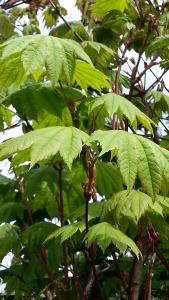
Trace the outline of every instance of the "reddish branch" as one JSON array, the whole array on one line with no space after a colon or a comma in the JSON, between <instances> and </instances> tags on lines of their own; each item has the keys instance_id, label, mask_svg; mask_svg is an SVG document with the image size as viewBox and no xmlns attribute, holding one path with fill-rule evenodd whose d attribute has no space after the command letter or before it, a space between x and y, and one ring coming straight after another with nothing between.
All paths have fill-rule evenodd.
<instances>
[{"instance_id":1,"label":"reddish branch","mask_svg":"<svg viewBox=\"0 0 169 300\"><path fill-rule=\"evenodd\" d=\"M128 293L128 282L125 275L124 274L121 269L120 266L119 262L116 255L115 251L114 251L112 246L110 246L110 250L112 255L115 268L115 270L117 274L117 275L121 281L125 291Z\"/></svg>"},{"instance_id":2,"label":"reddish branch","mask_svg":"<svg viewBox=\"0 0 169 300\"><path fill-rule=\"evenodd\" d=\"M58 178L59 192L59 207L60 215L61 227L65 226L64 225L64 207L63 190L63 167L61 162L58 167L59 179ZM68 273L67 253L67 251L66 245L64 242L63 244L63 251L64 267L64 271L66 283L66 288L69 293L70 290L70 279Z\"/></svg>"},{"instance_id":3,"label":"reddish branch","mask_svg":"<svg viewBox=\"0 0 169 300\"><path fill-rule=\"evenodd\" d=\"M146 286L145 290L144 299L142 300L151 300L152 284L153 273L153 269L156 257L156 253L153 253L152 258L151 256L151 261L149 265L149 268L147 276Z\"/></svg>"}]
</instances>

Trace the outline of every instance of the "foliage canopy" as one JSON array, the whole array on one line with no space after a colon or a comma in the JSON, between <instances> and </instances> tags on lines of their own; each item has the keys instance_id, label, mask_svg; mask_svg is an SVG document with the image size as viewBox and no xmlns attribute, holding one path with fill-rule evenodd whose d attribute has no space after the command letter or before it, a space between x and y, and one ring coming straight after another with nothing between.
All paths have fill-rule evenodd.
<instances>
[{"instance_id":1,"label":"foliage canopy","mask_svg":"<svg viewBox=\"0 0 169 300\"><path fill-rule=\"evenodd\" d=\"M169 281L169 141L169 89L165 74L169 71L169 8L168 1L136 0L77 0L76 4L81 13L81 21L66 22L67 10L56 0L21 1L6 0L0 2L0 128L2 136L7 132L9 138L0 144L0 160L8 162L10 176L0 175L0 255L1 265L0 276L5 284L5 295L18 300L27 299L88 300L92 299L107 300L127 299L132 300L168 299ZM3 258L10 253L12 254L11 266L3 267ZM39 11L42 16L45 35L40 31L38 19ZM11 131L19 128L22 132L21 136L13 137Z\"/></svg>"}]
</instances>

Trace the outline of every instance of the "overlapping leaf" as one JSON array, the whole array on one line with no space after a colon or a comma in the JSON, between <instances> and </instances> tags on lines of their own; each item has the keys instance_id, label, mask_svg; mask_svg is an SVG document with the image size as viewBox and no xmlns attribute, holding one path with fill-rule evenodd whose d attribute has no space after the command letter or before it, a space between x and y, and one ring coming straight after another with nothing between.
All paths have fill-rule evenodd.
<instances>
[{"instance_id":1,"label":"overlapping leaf","mask_svg":"<svg viewBox=\"0 0 169 300\"><path fill-rule=\"evenodd\" d=\"M86 237L90 246L95 240L96 240L98 244L101 248L103 252L105 251L108 246L112 243L114 243L121 252L124 252L129 246L133 252L137 255L137 258L139 256L140 252L135 243L128 237L122 232L120 230L116 229L111 225L109 223L103 222L93 226L89 229L88 235L87 233Z\"/></svg>"},{"instance_id":2,"label":"overlapping leaf","mask_svg":"<svg viewBox=\"0 0 169 300\"><path fill-rule=\"evenodd\" d=\"M133 191L129 192L126 190L120 192L113 195L112 198L105 202L105 204L103 210L103 214L104 216L107 212L114 211L115 215L118 221L122 216L127 216L131 218L136 222L138 222L138 221L143 214L151 207L152 207L152 199L146 194L138 190L131 190Z\"/></svg>"},{"instance_id":3,"label":"overlapping leaf","mask_svg":"<svg viewBox=\"0 0 169 300\"><path fill-rule=\"evenodd\" d=\"M11 94L11 95L4 99L7 105L11 104L16 109L17 113L23 119L26 117L31 120L35 120L37 121L43 117L45 117L46 112L51 115L58 116L58 118L63 119L63 111L67 106L67 102L72 101L77 101L82 100L84 96L81 91L70 87L63 86L63 88L58 87L54 88L47 85L39 84L34 84L27 87L23 88L16 92Z\"/></svg>"},{"instance_id":4,"label":"overlapping leaf","mask_svg":"<svg viewBox=\"0 0 169 300\"><path fill-rule=\"evenodd\" d=\"M108 64L112 61L112 59L115 54L115 53L112 49L101 43L99 43L91 41L86 41L82 43L82 46L87 54L88 54L96 68L102 71L107 71Z\"/></svg>"},{"instance_id":5,"label":"overlapping leaf","mask_svg":"<svg viewBox=\"0 0 169 300\"><path fill-rule=\"evenodd\" d=\"M87 140L88 136L85 132L73 127L64 127L59 126L55 127L51 127L40 129L35 130L24 135L10 140L0 146L0 158L1 160L12 155L13 154L31 147L31 167L37 162L44 159L48 158L53 155L59 152L61 156L66 163L70 169L74 159L80 154L82 147L83 143Z\"/></svg>"},{"instance_id":6,"label":"overlapping leaf","mask_svg":"<svg viewBox=\"0 0 169 300\"><path fill-rule=\"evenodd\" d=\"M166 173L165 169L168 164L169 160L169 152L166 150L160 147L151 141L140 136L135 135L122 131L103 131L99 130L94 132L89 141L91 142L95 141L99 141L102 149L100 156L109 151L112 151L112 156L117 154L118 162L123 179L129 190L133 188L137 175L142 184L144 191L154 198L156 194L158 194L160 189L162 176L166 176L165 173Z\"/></svg>"},{"instance_id":7,"label":"overlapping leaf","mask_svg":"<svg viewBox=\"0 0 169 300\"><path fill-rule=\"evenodd\" d=\"M137 128L137 122L138 122L144 125L148 130L152 131L151 123L154 124L154 122L142 112L134 105L129 101L123 97L113 93L110 93L97 98L91 102L91 111L98 111L104 110L107 114L108 117L112 117L112 114L115 113L117 114L119 118L121 118L125 117L130 121L132 126L136 128ZM103 121L104 123L104 118Z\"/></svg>"},{"instance_id":8,"label":"overlapping leaf","mask_svg":"<svg viewBox=\"0 0 169 300\"><path fill-rule=\"evenodd\" d=\"M10 86L13 83L20 84L24 80L25 76L33 75L36 72L43 72L45 67L47 74L53 85L55 85L58 80L62 78L62 75L66 79L69 84L72 80L74 72L75 66L75 59L78 58L84 60L90 64L91 60L90 59L79 44L74 41L70 40L62 39L50 36L34 35L21 37L9 40L2 45L0 50L2 54L0 61L1 72L0 79L0 84L1 88Z\"/></svg>"}]
</instances>

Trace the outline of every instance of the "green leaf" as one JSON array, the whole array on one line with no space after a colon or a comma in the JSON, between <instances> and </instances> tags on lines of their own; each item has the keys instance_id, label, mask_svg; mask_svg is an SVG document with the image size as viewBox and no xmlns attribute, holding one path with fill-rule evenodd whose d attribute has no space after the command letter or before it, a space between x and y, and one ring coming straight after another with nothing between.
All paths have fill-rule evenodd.
<instances>
[{"instance_id":1,"label":"green leaf","mask_svg":"<svg viewBox=\"0 0 169 300\"><path fill-rule=\"evenodd\" d=\"M12 112L7 108L1 105L0 108L0 113L2 116L3 120L6 124L8 128L11 126L12 120Z\"/></svg>"},{"instance_id":2,"label":"green leaf","mask_svg":"<svg viewBox=\"0 0 169 300\"><path fill-rule=\"evenodd\" d=\"M81 160L77 160L73 165L71 171L66 169L63 172L63 187L64 207L64 214L65 220L67 219L71 219L72 215L73 212L84 203L84 185L87 179L86 173L81 162Z\"/></svg>"},{"instance_id":3,"label":"green leaf","mask_svg":"<svg viewBox=\"0 0 169 300\"><path fill-rule=\"evenodd\" d=\"M33 251L39 252L40 249L43 245L43 243L49 234L56 230L57 226L51 223L43 222L39 222L41 223L36 223L26 229L23 234L23 241L24 243L28 243L31 248L35 250Z\"/></svg>"},{"instance_id":4,"label":"green leaf","mask_svg":"<svg viewBox=\"0 0 169 300\"><path fill-rule=\"evenodd\" d=\"M58 21L59 16L56 14L54 10L53 11L50 7L46 9L43 13L43 21L45 25L47 28L51 28L51 27L55 26Z\"/></svg>"},{"instance_id":5,"label":"green leaf","mask_svg":"<svg viewBox=\"0 0 169 300\"><path fill-rule=\"evenodd\" d=\"M49 80L51 80L52 84L55 85L57 81L63 77L67 79L65 80L70 84L72 80L75 68L75 59L78 58L84 60L90 64L91 60L83 50L81 46L77 43L75 41L57 38L50 36L43 36L38 34L36 35L29 35L9 40L2 45L1 45L0 49L2 52L2 56L0 60L0 66L3 71L3 76L0 76L0 85L2 88L10 86L13 83L20 84L24 80L25 76L30 76L37 72L42 71L46 68L47 75ZM2 78L6 78L7 82L4 81L6 80Z\"/></svg>"},{"instance_id":6,"label":"green leaf","mask_svg":"<svg viewBox=\"0 0 169 300\"><path fill-rule=\"evenodd\" d=\"M62 243L66 240L70 238L71 238L79 229L81 233L82 232L86 229L85 228L84 222L80 222L76 223L64 226L56 230L56 231L49 235L45 241L46 242L50 240L55 238L55 239L59 237L61 237L61 243Z\"/></svg>"},{"instance_id":7,"label":"green leaf","mask_svg":"<svg viewBox=\"0 0 169 300\"><path fill-rule=\"evenodd\" d=\"M0 88L3 89L10 87L13 83L14 84L17 86L22 82L25 80L25 73L21 59L21 55L18 53L13 53L15 54L11 54L9 57L2 59L4 58L0 58L0 66L1 70L0 75Z\"/></svg>"},{"instance_id":8,"label":"green leaf","mask_svg":"<svg viewBox=\"0 0 169 300\"><path fill-rule=\"evenodd\" d=\"M151 207L152 207L152 201L151 197L150 197L144 193L138 190L133 190L129 192L125 190L118 193L114 194L112 198L105 202L105 204L103 210L103 214L104 216L107 212L114 211L117 219L118 221L122 216L126 216L131 218L137 223L142 215Z\"/></svg>"},{"instance_id":9,"label":"green leaf","mask_svg":"<svg viewBox=\"0 0 169 300\"><path fill-rule=\"evenodd\" d=\"M101 89L105 87L110 88L110 85L108 81L108 77L98 70L93 67L93 66L82 61L77 60L76 62L76 66L73 80L77 82L80 87L85 90L87 90L88 87L91 87L96 90L101 91Z\"/></svg>"},{"instance_id":10,"label":"green leaf","mask_svg":"<svg viewBox=\"0 0 169 300\"><path fill-rule=\"evenodd\" d=\"M122 131L103 131L99 130L94 132L90 139L89 138L89 143L95 141L99 141L102 149L100 156L109 151L117 151L118 162L123 179L129 190L129 191L133 188L137 175L140 180L144 190L152 197L154 198L159 192L161 184L162 172L163 174L165 166L169 161L169 152L166 150L160 147L151 141L142 137L129 133Z\"/></svg>"},{"instance_id":11,"label":"green leaf","mask_svg":"<svg viewBox=\"0 0 169 300\"><path fill-rule=\"evenodd\" d=\"M35 120L39 125L42 120L49 122L49 115L55 117L54 120L55 121L54 125L62 125L61 122L65 122L64 121L66 111L67 115L71 115L66 104L70 102L81 101L85 96L81 91L74 88L63 86L62 88L58 87L54 88L44 84L32 84L17 91L13 93L4 99L6 105L12 104L12 106L16 109L17 113L23 120L26 118L30 120ZM7 121L6 114L3 118ZM59 120L56 120L58 116Z\"/></svg>"},{"instance_id":12,"label":"green leaf","mask_svg":"<svg viewBox=\"0 0 169 300\"><path fill-rule=\"evenodd\" d=\"M163 93L159 91L154 91L151 93L155 101L155 108L159 108L161 110L159 111L168 112L169 110L169 96L168 96Z\"/></svg>"},{"instance_id":13,"label":"green leaf","mask_svg":"<svg viewBox=\"0 0 169 300\"><path fill-rule=\"evenodd\" d=\"M13 34L14 36L14 26L11 22L8 16L4 14L0 13L0 41L2 38L2 41L6 40L12 36Z\"/></svg>"},{"instance_id":14,"label":"green leaf","mask_svg":"<svg viewBox=\"0 0 169 300\"><path fill-rule=\"evenodd\" d=\"M107 14L112 10L118 10L122 12L128 7L128 1L126 0L122 0L118 1L114 0L95 0L95 2L92 6L92 14L95 16L99 17L103 17Z\"/></svg>"},{"instance_id":15,"label":"green leaf","mask_svg":"<svg viewBox=\"0 0 169 300\"><path fill-rule=\"evenodd\" d=\"M69 39L76 40L79 42L79 40L74 33L76 32L82 39L83 40L88 40L89 38L89 36L85 28L81 22L77 21L68 22L69 26L70 24L70 28L65 23L61 24L55 28L52 29L49 34L56 37ZM71 28L71 30L69 29Z\"/></svg>"},{"instance_id":16,"label":"green leaf","mask_svg":"<svg viewBox=\"0 0 169 300\"><path fill-rule=\"evenodd\" d=\"M147 54L150 56L152 53L157 52L161 50L163 51L167 47L169 46L169 35L164 35L166 36L162 36L158 37L152 41L146 50Z\"/></svg>"},{"instance_id":17,"label":"green leaf","mask_svg":"<svg viewBox=\"0 0 169 300\"><path fill-rule=\"evenodd\" d=\"M33 170L33 174L26 180L25 189L25 193L30 197L34 195L46 187L50 188L51 191L54 195L56 192L56 188L57 172L52 167L48 166L44 166L37 169Z\"/></svg>"},{"instance_id":18,"label":"green leaf","mask_svg":"<svg viewBox=\"0 0 169 300\"><path fill-rule=\"evenodd\" d=\"M94 203L89 203L88 212L88 220L90 220L100 217L102 214L104 203L102 202L96 202ZM85 211L85 205L83 205L79 207L74 211L73 210L72 216L73 218L71 219L75 220L80 219L78 218L83 217L84 219Z\"/></svg>"},{"instance_id":19,"label":"green leaf","mask_svg":"<svg viewBox=\"0 0 169 300\"><path fill-rule=\"evenodd\" d=\"M86 41L82 43L82 47L83 47L85 51L91 59L93 63L96 68L107 73L107 68L109 63L112 62L112 58L115 56L115 52L112 49L101 43L90 41Z\"/></svg>"},{"instance_id":20,"label":"green leaf","mask_svg":"<svg viewBox=\"0 0 169 300\"><path fill-rule=\"evenodd\" d=\"M151 123L155 125L155 123L134 105L129 101L123 97L113 93L110 93L94 99L91 103L91 111L105 110L107 114L108 117L112 118L113 113L116 113L121 120L124 116L125 117L130 121L132 126L136 128L137 128L137 122L138 122L144 125L149 131L153 132L152 130ZM103 123L105 121L104 117L103 119Z\"/></svg>"},{"instance_id":21,"label":"green leaf","mask_svg":"<svg viewBox=\"0 0 169 300\"><path fill-rule=\"evenodd\" d=\"M87 233L86 237L88 241L89 245L90 246L96 239L98 244L101 248L103 252L104 252L111 243L114 243L121 252L124 252L129 246L133 252L139 257L140 252L135 243L128 237L122 232L120 230L116 229L111 225L109 223L103 222L93 226L89 229L88 235Z\"/></svg>"},{"instance_id":22,"label":"green leaf","mask_svg":"<svg viewBox=\"0 0 169 300\"><path fill-rule=\"evenodd\" d=\"M17 252L21 247L21 246L18 235L17 231L17 227L14 225L9 224L5 224L0 226L0 241L1 245L0 254L0 262L12 249L13 253L17 253Z\"/></svg>"},{"instance_id":23,"label":"green leaf","mask_svg":"<svg viewBox=\"0 0 169 300\"><path fill-rule=\"evenodd\" d=\"M107 198L111 196L112 196L113 193L116 192L123 190L123 184L121 175L119 171L116 166L111 163L106 163L99 160L96 165L96 186L97 192L101 195L106 197Z\"/></svg>"},{"instance_id":24,"label":"green leaf","mask_svg":"<svg viewBox=\"0 0 169 300\"><path fill-rule=\"evenodd\" d=\"M11 104L16 110L19 115L22 119L25 119L25 115L28 119L33 120L37 120L38 122L38 118L46 112L48 112L51 114L59 116L61 119L62 115L62 110L64 109L65 105L64 101L59 96L54 89L48 86L38 84L36 85L32 85L25 88L19 90L7 97L5 100L8 105Z\"/></svg>"},{"instance_id":25,"label":"green leaf","mask_svg":"<svg viewBox=\"0 0 169 300\"><path fill-rule=\"evenodd\" d=\"M1 204L0 213L0 221L1 223L6 222L10 222L14 221L19 218L21 220L23 219L24 213L24 208L22 204L17 202L7 202L2 205Z\"/></svg>"},{"instance_id":26,"label":"green leaf","mask_svg":"<svg viewBox=\"0 0 169 300\"><path fill-rule=\"evenodd\" d=\"M24 135L10 140L0 146L0 158L1 160L5 158L9 157L13 154L21 151L31 147L31 167L37 162L50 157L54 155L59 152L61 156L70 169L73 161L81 152L83 143L85 143L89 136L84 132L76 128L72 127L64 127L58 126L56 127L50 127L36 130L28 133Z\"/></svg>"}]
</instances>

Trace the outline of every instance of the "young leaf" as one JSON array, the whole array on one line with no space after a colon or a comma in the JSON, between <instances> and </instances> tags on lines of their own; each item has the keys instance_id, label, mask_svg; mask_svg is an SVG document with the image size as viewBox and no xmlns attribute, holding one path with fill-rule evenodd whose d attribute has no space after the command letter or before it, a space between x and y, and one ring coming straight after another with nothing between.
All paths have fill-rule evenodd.
<instances>
[{"instance_id":1,"label":"young leaf","mask_svg":"<svg viewBox=\"0 0 169 300\"><path fill-rule=\"evenodd\" d=\"M85 228L84 222L79 222L77 223L76 223L64 226L58 229L48 236L46 240L44 241L46 242L52 239L56 238L61 237L61 243L62 243L66 240L70 238L79 230L81 231L79 232L83 232Z\"/></svg>"},{"instance_id":2,"label":"young leaf","mask_svg":"<svg viewBox=\"0 0 169 300\"><path fill-rule=\"evenodd\" d=\"M98 244L101 248L103 252L105 251L108 246L112 243L114 243L120 251L124 253L125 249L126 251L129 246L133 252L139 257L140 252L135 243L128 237L122 232L120 230L116 229L111 225L109 223L103 222L96 225L92 226L86 236L87 241L88 239L89 246L96 240Z\"/></svg>"},{"instance_id":3,"label":"young leaf","mask_svg":"<svg viewBox=\"0 0 169 300\"><path fill-rule=\"evenodd\" d=\"M104 95L95 99L91 102L91 111L98 111L98 109L104 110L107 112L107 116L111 118L113 113L116 113L121 120L124 116L125 117L130 121L132 126L136 128L137 128L137 122L138 122L144 125L148 130L152 132L152 130L151 123L155 125L153 121L142 112L134 105L129 101L123 97L113 93L109 93L109 94ZM104 123L104 118L103 121Z\"/></svg>"},{"instance_id":4,"label":"young leaf","mask_svg":"<svg viewBox=\"0 0 169 300\"><path fill-rule=\"evenodd\" d=\"M152 201L151 197L140 191L132 190L129 192L125 190L118 193L114 194L112 198L105 202L105 204L103 210L103 215L104 215L109 211L114 211L116 216L118 220L123 216L126 216L131 218L136 222L138 222L141 216L151 207L152 207Z\"/></svg>"},{"instance_id":5,"label":"young leaf","mask_svg":"<svg viewBox=\"0 0 169 300\"><path fill-rule=\"evenodd\" d=\"M10 156L13 154L31 147L31 167L37 162L44 159L48 158L54 155L59 152L61 156L70 169L73 161L81 152L83 143L85 143L89 136L84 132L76 128L72 127L62 127L58 126L56 127L50 127L36 130L28 133L24 135L10 140L0 146L0 158L1 160Z\"/></svg>"},{"instance_id":6,"label":"young leaf","mask_svg":"<svg viewBox=\"0 0 169 300\"><path fill-rule=\"evenodd\" d=\"M111 151L116 149L117 153L118 162L123 179L129 190L129 191L133 188L137 175L142 183L143 188L150 196L154 198L156 194L158 194L160 189L161 183L162 174L164 170L165 166L169 161L169 152L166 150L160 147L151 141L142 137L129 133L122 131L103 131L99 130L94 132L88 142L99 141L102 147L102 152L101 150L100 156L107 152L111 150Z\"/></svg>"},{"instance_id":7,"label":"young leaf","mask_svg":"<svg viewBox=\"0 0 169 300\"><path fill-rule=\"evenodd\" d=\"M9 40L0 46L0 50L2 51L2 56L0 60L0 66L3 71L3 76L9 80L7 82L0 77L0 85L3 89L5 83L5 87L9 86L17 80L17 84L20 84L23 80L25 75L28 76L33 74L38 71L43 71L44 68L46 68L47 74L53 85L60 79L64 76L69 84L71 83L73 77L75 66L75 59L78 58L83 60L91 64L91 60L90 59L79 44L74 41L70 40L62 39L50 36L34 35L29 36L29 35ZM20 72L22 72L22 76L18 76ZM13 74L10 72L13 71Z\"/></svg>"}]
</instances>

